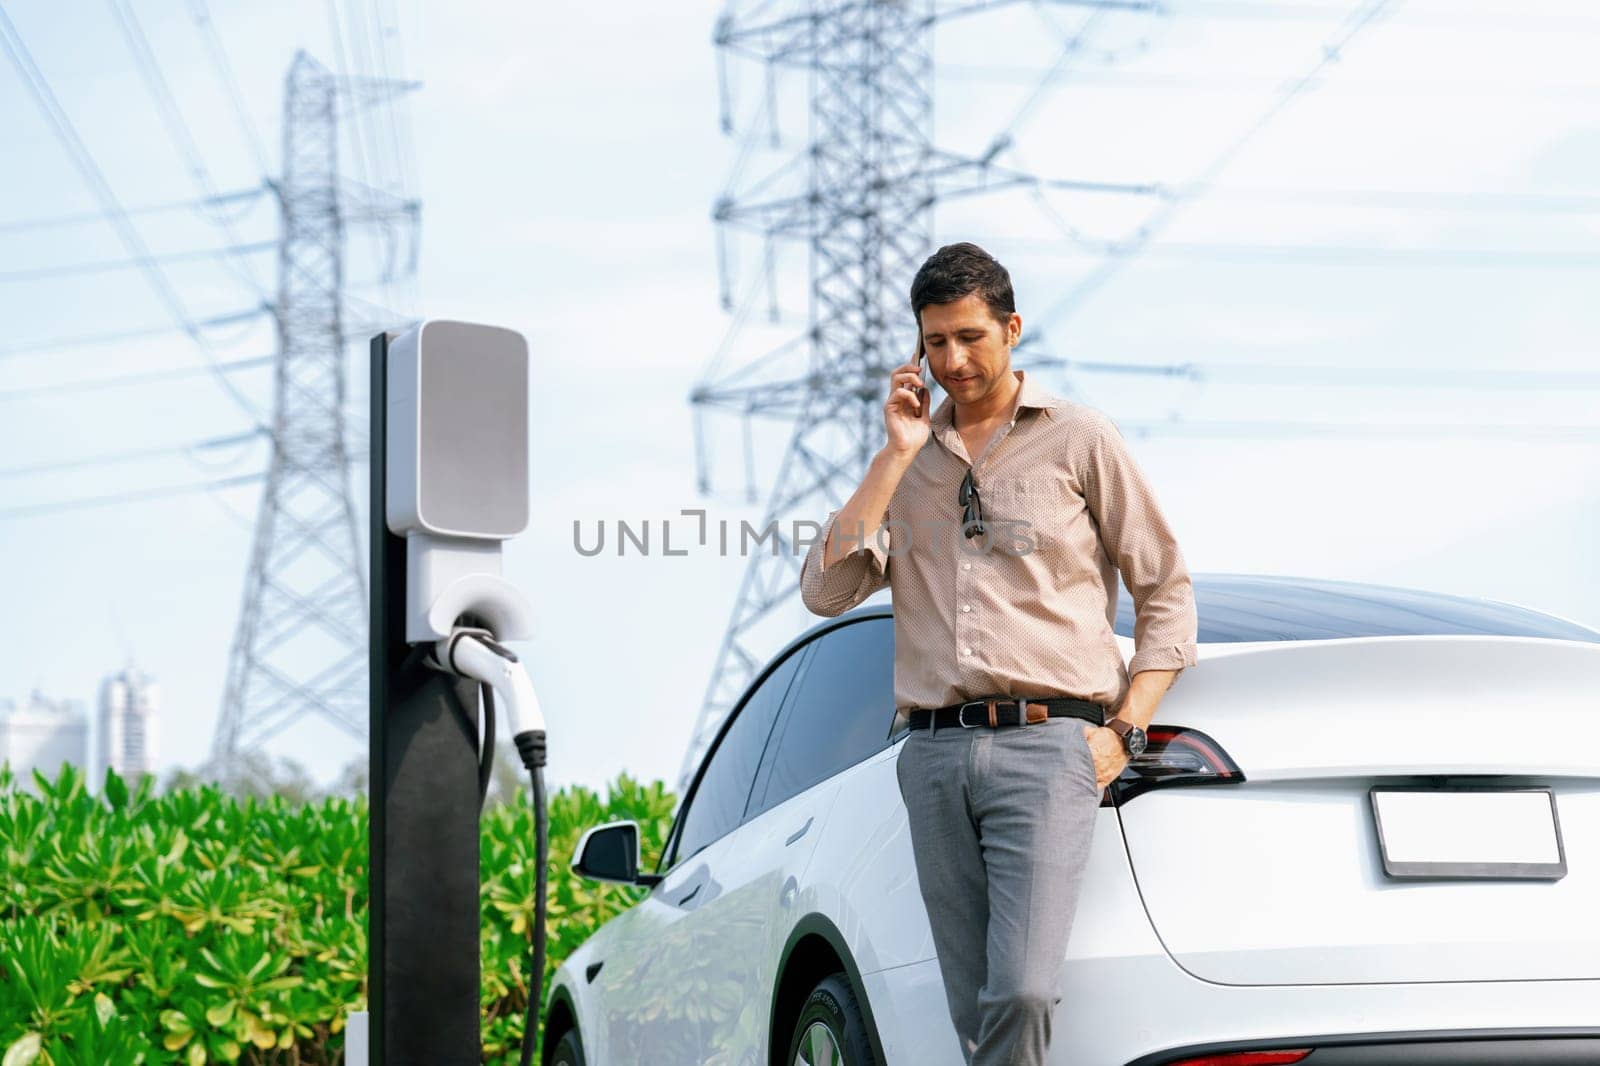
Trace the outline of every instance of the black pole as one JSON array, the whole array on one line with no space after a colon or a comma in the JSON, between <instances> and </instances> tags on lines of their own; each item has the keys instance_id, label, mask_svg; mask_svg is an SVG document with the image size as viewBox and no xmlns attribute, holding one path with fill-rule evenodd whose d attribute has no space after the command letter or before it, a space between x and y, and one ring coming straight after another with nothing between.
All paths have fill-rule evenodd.
<instances>
[{"instance_id":1,"label":"black pole","mask_svg":"<svg viewBox=\"0 0 1600 1066\"><path fill-rule=\"evenodd\" d=\"M406 543L387 529L385 479L387 333L371 339L370 459L371 589L369 689L369 1016L370 1066L477 1066L481 1061L479 927L478 697L475 682L450 677L421 665L405 638Z\"/></svg>"}]
</instances>

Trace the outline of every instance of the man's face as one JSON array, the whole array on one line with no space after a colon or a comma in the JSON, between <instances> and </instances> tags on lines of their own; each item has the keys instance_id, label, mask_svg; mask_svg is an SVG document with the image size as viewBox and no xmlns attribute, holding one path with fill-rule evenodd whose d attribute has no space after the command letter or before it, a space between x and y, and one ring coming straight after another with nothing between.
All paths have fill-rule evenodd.
<instances>
[{"instance_id":1,"label":"man's face","mask_svg":"<svg viewBox=\"0 0 1600 1066\"><path fill-rule=\"evenodd\" d=\"M1020 337L1021 317L1013 311L1006 323L998 322L978 293L971 293L951 303L926 305L920 314L928 366L934 378L958 405L978 401L1001 384L1010 370L1010 348Z\"/></svg>"}]
</instances>

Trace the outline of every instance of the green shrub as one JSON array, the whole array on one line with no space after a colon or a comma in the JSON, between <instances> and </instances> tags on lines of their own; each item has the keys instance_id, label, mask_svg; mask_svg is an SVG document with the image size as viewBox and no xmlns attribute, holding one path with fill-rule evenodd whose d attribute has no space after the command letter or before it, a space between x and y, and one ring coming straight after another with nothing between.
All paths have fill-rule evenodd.
<instances>
[{"instance_id":1,"label":"green shrub","mask_svg":"<svg viewBox=\"0 0 1600 1066\"><path fill-rule=\"evenodd\" d=\"M65 765L54 781L34 773L37 795L18 787L9 771L0 770L0 850L6 886L0 920L0 1066L241 1063L321 1066L341 1061L345 1013L366 1008L367 800L331 797L300 805L278 797L238 799L208 785L155 795L154 779L145 775L133 789L109 771L100 797L86 790L81 772ZM481 823L483 1031L485 1063L516 1063L527 1004L535 888L533 811L525 793L518 802L488 807ZM546 988L557 965L601 924L643 897L641 888L581 881L567 868L579 836L589 826L623 818L639 822L645 862L661 853L675 800L660 782L644 785L622 773L604 798L579 785L550 792Z\"/></svg>"}]
</instances>

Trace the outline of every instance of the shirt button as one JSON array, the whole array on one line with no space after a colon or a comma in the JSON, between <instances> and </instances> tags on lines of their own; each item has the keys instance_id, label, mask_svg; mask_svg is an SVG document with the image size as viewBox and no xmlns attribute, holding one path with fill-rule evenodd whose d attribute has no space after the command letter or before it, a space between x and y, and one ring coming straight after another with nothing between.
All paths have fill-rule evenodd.
<instances>
[{"instance_id":1,"label":"shirt button","mask_svg":"<svg viewBox=\"0 0 1600 1066\"><path fill-rule=\"evenodd\" d=\"M970 612L972 606L968 605L962 605L962 609L963 613Z\"/></svg>"},{"instance_id":2,"label":"shirt button","mask_svg":"<svg viewBox=\"0 0 1600 1066\"><path fill-rule=\"evenodd\" d=\"M970 656L972 653L972 649L969 647L963 649L963 654Z\"/></svg>"},{"instance_id":3,"label":"shirt button","mask_svg":"<svg viewBox=\"0 0 1600 1066\"><path fill-rule=\"evenodd\" d=\"M963 570L971 570L971 562L964 562L962 565Z\"/></svg>"}]
</instances>

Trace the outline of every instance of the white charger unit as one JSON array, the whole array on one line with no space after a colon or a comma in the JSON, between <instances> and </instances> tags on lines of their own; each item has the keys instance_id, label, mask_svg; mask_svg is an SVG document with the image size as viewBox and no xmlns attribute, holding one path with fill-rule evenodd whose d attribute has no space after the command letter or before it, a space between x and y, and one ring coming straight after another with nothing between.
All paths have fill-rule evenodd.
<instances>
[{"instance_id":1,"label":"white charger unit","mask_svg":"<svg viewBox=\"0 0 1600 1066\"><path fill-rule=\"evenodd\" d=\"M532 636L532 612L524 596L502 577L502 542L525 531L529 517L529 471L528 438L529 360L527 340L519 333L502 327L448 320L426 320L392 339L388 347L386 423L386 525L407 542L406 641L416 643L447 637L464 613L477 615L501 642Z\"/></svg>"}]
</instances>

